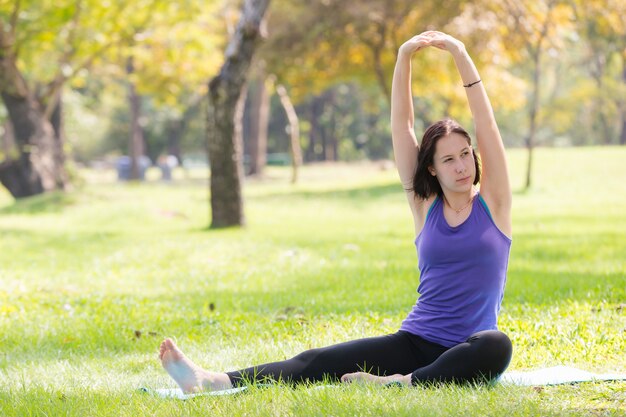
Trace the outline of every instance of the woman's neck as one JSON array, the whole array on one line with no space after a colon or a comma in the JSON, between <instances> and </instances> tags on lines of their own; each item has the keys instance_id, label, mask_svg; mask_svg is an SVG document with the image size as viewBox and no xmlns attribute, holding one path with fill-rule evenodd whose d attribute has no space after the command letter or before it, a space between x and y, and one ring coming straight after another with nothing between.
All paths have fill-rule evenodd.
<instances>
[{"instance_id":1,"label":"woman's neck","mask_svg":"<svg viewBox=\"0 0 626 417\"><path fill-rule=\"evenodd\" d=\"M473 200L477 193L477 190L473 187L467 192L463 192L461 193L449 191L447 192L444 191L443 196L444 204L458 214L467 209Z\"/></svg>"}]
</instances>

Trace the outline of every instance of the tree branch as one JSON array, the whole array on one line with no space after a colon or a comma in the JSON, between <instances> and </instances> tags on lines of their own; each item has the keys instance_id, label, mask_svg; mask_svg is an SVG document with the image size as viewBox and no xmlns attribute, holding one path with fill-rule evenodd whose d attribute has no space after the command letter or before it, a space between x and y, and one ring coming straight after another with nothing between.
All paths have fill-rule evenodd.
<instances>
[{"instance_id":1,"label":"tree branch","mask_svg":"<svg viewBox=\"0 0 626 417\"><path fill-rule=\"evenodd\" d=\"M70 22L67 24L69 28L65 44L68 45L59 60L59 68L52 82L48 83L45 90L49 90L41 94L41 97L47 97L47 102L43 103L45 106L44 113L44 117L48 120L51 116L57 104L59 98L60 88L66 80L64 73L65 68L69 63L71 59L76 53L76 49L74 42L82 9L81 5L82 1L78 0L75 7L75 11Z\"/></svg>"},{"instance_id":2,"label":"tree branch","mask_svg":"<svg viewBox=\"0 0 626 417\"><path fill-rule=\"evenodd\" d=\"M4 55L6 50L8 50L15 42L15 37L17 21L19 13L20 5L20 0L15 0L14 6L9 23L10 27L10 30L5 32L4 21L0 20L0 52Z\"/></svg>"},{"instance_id":3,"label":"tree branch","mask_svg":"<svg viewBox=\"0 0 626 417\"><path fill-rule=\"evenodd\" d=\"M115 40L103 45L79 64L72 67L70 73L64 73L64 66L68 64L76 51L76 48L72 48L63 55L59 61L59 69L54 79L48 83L44 92L39 95L38 99L46 103L45 114L46 118L49 118L54 110L59 93L63 85L81 71L90 67L95 59L99 57L109 49L115 46L120 45L133 39L135 35L146 26L153 17L153 13L148 13L143 21L126 33L122 33L122 36ZM119 10L113 18L119 18L130 2L128 2ZM68 40L72 40L76 35L75 30L71 30L74 32L68 35ZM80 9L75 14L76 24L76 30ZM154 5L159 0L153 0Z\"/></svg>"},{"instance_id":4,"label":"tree branch","mask_svg":"<svg viewBox=\"0 0 626 417\"><path fill-rule=\"evenodd\" d=\"M10 21L11 27L11 34L13 39L15 39L15 35L16 31L17 23L19 16L20 6L21 0L16 0L14 6L14 8L12 12Z\"/></svg>"}]
</instances>

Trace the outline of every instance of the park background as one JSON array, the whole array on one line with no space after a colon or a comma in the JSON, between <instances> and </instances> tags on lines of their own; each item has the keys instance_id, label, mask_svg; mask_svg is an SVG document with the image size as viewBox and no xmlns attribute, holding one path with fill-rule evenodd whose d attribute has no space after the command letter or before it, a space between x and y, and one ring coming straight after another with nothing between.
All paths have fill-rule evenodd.
<instances>
[{"instance_id":1,"label":"park background","mask_svg":"<svg viewBox=\"0 0 626 417\"><path fill-rule=\"evenodd\" d=\"M390 81L398 45L427 28L449 32L463 41L475 60L493 104L507 149L514 191L514 241L500 328L511 336L516 349L510 368L517 370L564 364L599 372L626 371L626 261L626 4L621 1L354 1L271 1L260 29L241 101L240 135L227 135L240 168L220 175L242 177L241 228L217 228L210 205L222 195L210 192L209 148L215 144L206 114L211 114L210 85L226 62L225 52L237 37L243 4L231 1L0 1L0 93L0 125L0 410L3 415L163 415L214 414L455 415L624 415L626 396L623 382L535 389L518 387L387 390L365 386L336 390L272 389L233 399L207 399L184 403L152 399L135 391L138 386L172 386L155 358L160 338L172 335L199 362L212 369L231 369L290 356L306 348L394 331L415 300L418 277L409 210L392 161L389 119ZM433 49L421 52L413 59L416 133L445 114L472 128L460 77L445 52Z\"/></svg>"}]
</instances>

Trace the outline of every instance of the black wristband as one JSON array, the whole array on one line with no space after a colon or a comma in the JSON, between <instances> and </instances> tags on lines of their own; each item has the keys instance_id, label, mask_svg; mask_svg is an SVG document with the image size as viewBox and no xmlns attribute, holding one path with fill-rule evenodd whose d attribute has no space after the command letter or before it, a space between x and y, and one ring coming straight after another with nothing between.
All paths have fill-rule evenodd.
<instances>
[{"instance_id":1,"label":"black wristband","mask_svg":"<svg viewBox=\"0 0 626 417\"><path fill-rule=\"evenodd\" d=\"M467 88L471 87L476 84L481 82L481 79L478 79L480 80L464 85L462 86L466 88Z\"/></svg>"}]
</instances>

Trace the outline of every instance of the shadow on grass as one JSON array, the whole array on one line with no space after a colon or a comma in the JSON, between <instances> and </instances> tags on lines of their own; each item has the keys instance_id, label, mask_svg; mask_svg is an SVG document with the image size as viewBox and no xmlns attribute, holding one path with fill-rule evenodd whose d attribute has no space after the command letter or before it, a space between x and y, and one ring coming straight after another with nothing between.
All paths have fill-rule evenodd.
<instances>
[{"instance_id":1,"label":"shadow on grass","mask_svg":"<svg viewBox=\"0 0 626 417\"><path fill-rule=\"evenodd\" d=\"M59 191L54 191L30 197L15 200L13 204L2 208L0 208L0 215L9 215L13 214L24 215L33 215L49 213L59 213L65 208L72 205L77 201L74 195Z\"/></svg>"},{"instance_id":2,"label":"shadow on grass","mask_svg":"<svg viewBox=\"0 0 626 417\"><path fill-rule=\"evenodd\" d=\"M313 190L265 194L258 196L250 197L259 200L277 198L311 198L334 199L359 200L381 199L394 194L403 198L404 192L402 184L398 181L394 181L389 183L343 189L327 190ZM515 196L525 196L537 191L531 188L529 189L521 187L512 191Z\"/></svg>"},{"instance_id":3,"label":"shadow on grass","mask_svg":"<svg viewBox=\"0 0 626 417\"><path fill-rule=\"evenodd\" d=\"M34 231L29 229L9 228L0 227L0 234L2 238L3 248L0 252L0 268L4 267L7 272L18 265L21 270L29 270L33 273L47 273L46 267L54 268L57 272L64 269L73 269L92 264L96 258L101 259L108 257L134 243L124 240L119 233L98 231L92 232L67 233L40 229Z\"/></svg>"},{"instance_id":4,"label":"shadow on grass","mask_svg":"<svg viewBox=\"0 0 626 417\"><path fill-rule=\"evenodd\" d=\"M566 301L597 303L604 302L620 304L626 295L626 277L620 273L599 273L595 274L582 272L548 272L544 270L528 268L509 272L505 296L505 303L510 304L545 305L556 304Z\"/></svg>"},{"instance_id":5,"label":"shadow on grass","mask_svg":"<svg viewBox=\"0 0 626 417\"><path fill-rule=\"evenodd\" d=\"M561 232L546 233L542 231L530 231L520 232L515 235L508 275L506 299L524 303L547 304L563 300L586 301L590 302L604 300L618 302L626 297L626 279L621 256L626 250L626 240L623 234L618 232L609 233L591 229L574 232L565 228ZM584 224L586 217L581 217L579 224Z\"/></svg>"},{"instance_id":6,"label":"shadow on grass","mask_svg":"<svg viewBox=\"0 0 626 417\"><path fill-rule=\"evenodd\" d=\"M395 195L402 196L403 192L402 185L398 182L392 182L392 183L343 189L327 190L314 190L300 191L281 193L271 193L250 197L257 200L280 198L301 198L310 199L308 198L333 199L360 200L379 199L384 198L390 195Z\"/></svg>"},{"instance_id":7,"label":"shadow on grass","mask_svg":"<svg viewBox=\"0 0 626 417\"><path fill-rule=\"evenodd\" d=\"M238 340L240 330L258 333L261 338L286 336L301 331L306 331L306 322L327 319L330 323L338 318L360 316L366 323L373 316L395 318L408 313L417 295L412 286L410 298L406 295L405 284L390 288L376 273L368 275L350 276L340 279L332 290L314 274L301 276L289 289L279 286L266 287L262 290L240 286L228 290L210 285L194 289L192 283L182 290L152 295L133 294L84 294L73 297L52 292L43 294L36 301L50 310L51 323L33 323L32 327L51 326L51 330L11 330L13 337L6 340L0 358L0 368L39 359L43 356L50 360L71 357L108 357L123 353L146 349L145 344L156 347L162 338L167 336L216 337L226 340ZM539 311L546 306L577 303L595 306L599 303L621 305L625 296L626 280L622 274L552 273L528 268L514 271L510 275L503 307L513 310L522 305ZM65 304L72 306L73 316L62 310ZM51 324L57 319L66 323L61 327ZM350 275L339 269L338 274Z\"/></svg>"}]
</instances>

